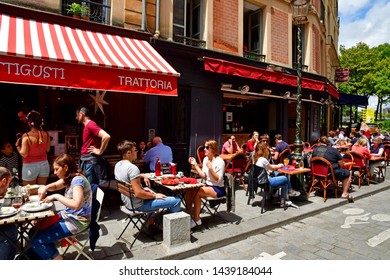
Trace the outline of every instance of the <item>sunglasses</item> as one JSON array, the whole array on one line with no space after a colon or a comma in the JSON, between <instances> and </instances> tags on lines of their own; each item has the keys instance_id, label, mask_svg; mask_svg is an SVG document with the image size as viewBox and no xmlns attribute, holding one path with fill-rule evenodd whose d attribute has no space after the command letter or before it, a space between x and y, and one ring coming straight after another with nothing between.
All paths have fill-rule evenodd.
<instances>
[{"instance_id":1,"label":"sunglasses","mask_svg":"<svg viewBox=\"0 0 390 280\"><path fill-rule=\"evenodd\" d=\"M209 146L204 146L204 149L208 149L212 147Z\"/></svg>"},{"instance_id":2,"label":"sunglasses","mask_svg":"<svg viewBox=\"0 0 390 280\"><path fill-rule=\"evenodd\" d=\"M264 142L268 143L270 141L268 140L263 140L260 142Z\"/></svg>"}]
</instances>

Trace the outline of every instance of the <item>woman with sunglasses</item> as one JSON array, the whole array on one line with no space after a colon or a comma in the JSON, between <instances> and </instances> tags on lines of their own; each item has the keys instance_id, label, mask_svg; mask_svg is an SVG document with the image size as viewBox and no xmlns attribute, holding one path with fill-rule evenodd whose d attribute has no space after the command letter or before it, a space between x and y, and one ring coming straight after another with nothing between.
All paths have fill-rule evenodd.
<instances>
[{"instance_id":1,"label":"woman with sunglasses","mask_svg":"<svg viewBox=\"0 0 390 280\"><path fill-rule=\"evenodd\" d=\"M205 156L203 160L202 168L199 167L194 157L190 157L188 161L196 170L199 175L205 182L206 186L202 187L198 190L188 190L185 196L188 214L191 214L193 209L194 209L193 219L191 219L191 228L203 224L200 218L201 202L201 198L207 197L211 197L215 198L227 195L226 194L224 186L224 177L225 161L219 156L218 149L218 143L214 140L209 140L205 142L204 148Z\"/></svg>"}]
</instances>

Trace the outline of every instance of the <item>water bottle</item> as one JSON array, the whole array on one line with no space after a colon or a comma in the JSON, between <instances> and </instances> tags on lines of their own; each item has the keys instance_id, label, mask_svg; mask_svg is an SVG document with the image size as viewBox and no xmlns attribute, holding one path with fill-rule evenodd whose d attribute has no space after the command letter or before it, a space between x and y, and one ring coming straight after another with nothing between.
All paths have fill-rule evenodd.
<instances>
[{"instance_id":1,"label":"water bottle","mask_svg":"<svg viewBox=\"0 0 390 280\"><path fill-rule=\"evenodd\" d=\"M161 176L161 165L160 160L161 159L157 158L155 166L155 176Z\"/></svg>"}]
</instances>

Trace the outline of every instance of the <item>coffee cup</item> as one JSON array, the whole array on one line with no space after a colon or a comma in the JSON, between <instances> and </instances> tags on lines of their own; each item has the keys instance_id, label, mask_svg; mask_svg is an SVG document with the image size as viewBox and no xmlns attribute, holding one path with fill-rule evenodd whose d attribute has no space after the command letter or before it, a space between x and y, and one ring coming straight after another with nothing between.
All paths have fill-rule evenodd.
<instances>
[{"instance_id":1,"label":"coffee cup","mask_svg":"<svg viewBox=\"0 0 390 280\"><path fill-rule=\"evenodd\" d=\"M179 171L178 173L177 171L177 177L182 178L180 177L184 177L184 176L183 172Z\"/></svg>"}]
</instances>

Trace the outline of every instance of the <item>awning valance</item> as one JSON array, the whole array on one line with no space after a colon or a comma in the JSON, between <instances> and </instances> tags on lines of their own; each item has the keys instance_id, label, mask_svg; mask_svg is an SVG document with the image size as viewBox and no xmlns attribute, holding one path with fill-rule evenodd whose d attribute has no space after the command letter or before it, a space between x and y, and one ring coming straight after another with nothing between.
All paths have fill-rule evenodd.
<instances>
[{"instance_id":1,"label":"awning valance","mask_svg":"<svg viewBox=\"0 0 390 280\"><path fill-rule=\"evenodd\" d=\"M148 42L114 35L96 32L50 23L12 16L0 13L0 82L41 85L100 90L130 92L163 95L177 96L177 79L179 75L157 52Z\"/></svg>"},{"instance_id":2,"label":"awning valance","mask_svg":"<svg viewBox=\"0 0 390 280\"><path fill-rule=\"evenodd\" d=\"M337 102L337 104L342 105L359 106L364 107L368 106L368 102L369 96L365 96L350 94L340 94L340 98Z\"/></svg>"},{"instance_id":3,"label":"awning valance","mask_svg":"<svg viewBox=\"0 0 390 280\"><path fill-rule=\"evenodd\" d=\"M247 65L214 58L207 57L203 57L205 70L218 73L239 76L241 77L259 80L285 85L297 87L297 77L293 75L285 73L263 69L261 68ZM302 78L302 88L304 88L319 91L325 91L325 84L323 81L319 81L307 78Z\"/></svg>"}]
</instances>

